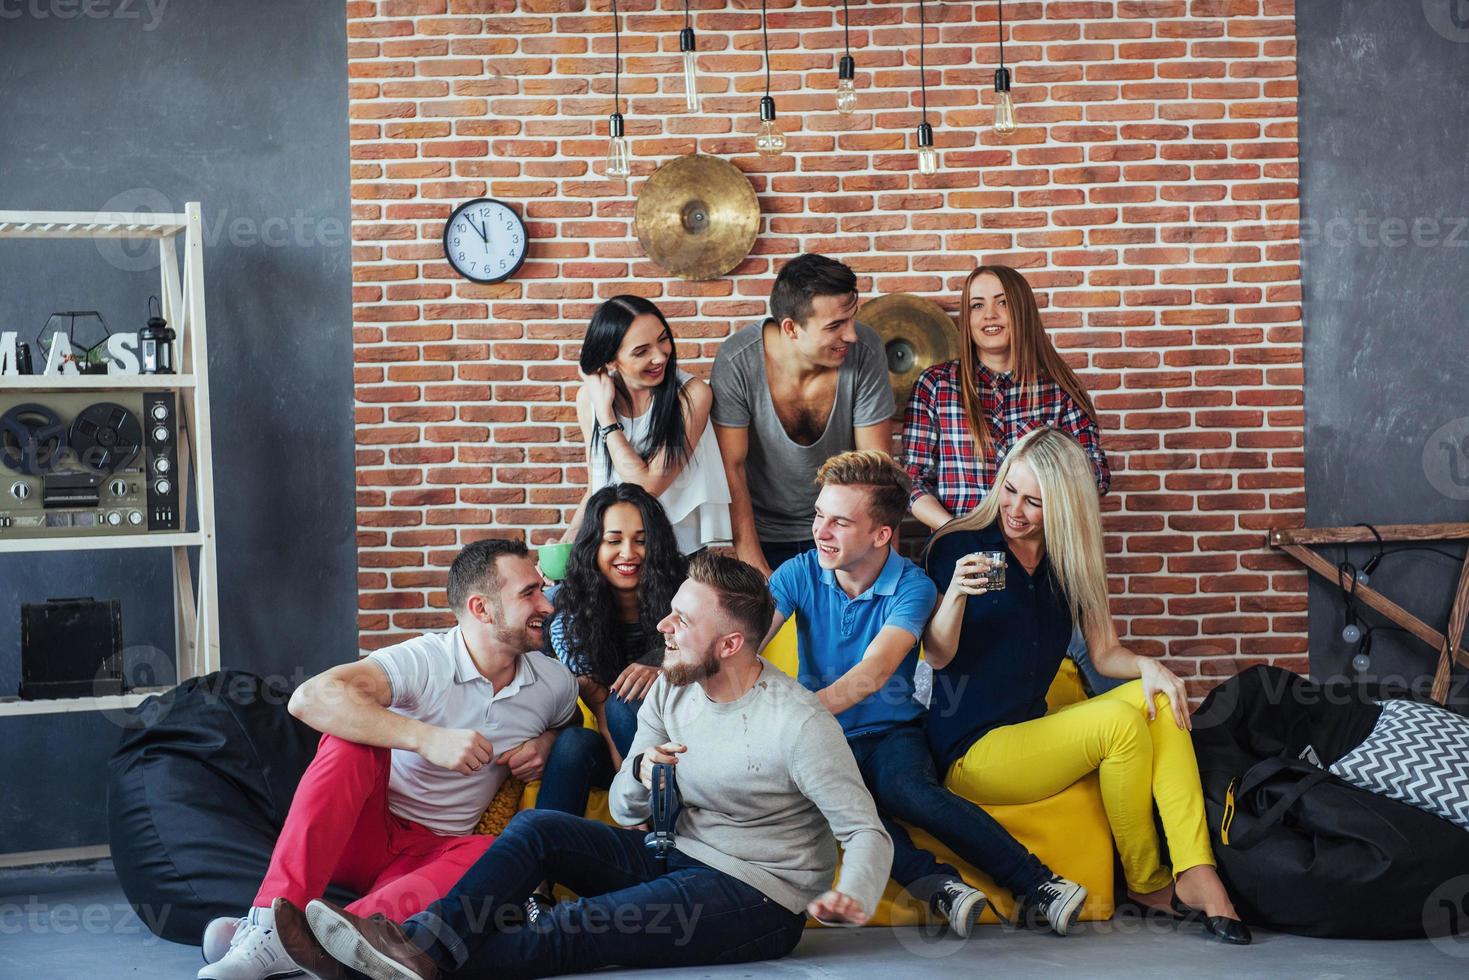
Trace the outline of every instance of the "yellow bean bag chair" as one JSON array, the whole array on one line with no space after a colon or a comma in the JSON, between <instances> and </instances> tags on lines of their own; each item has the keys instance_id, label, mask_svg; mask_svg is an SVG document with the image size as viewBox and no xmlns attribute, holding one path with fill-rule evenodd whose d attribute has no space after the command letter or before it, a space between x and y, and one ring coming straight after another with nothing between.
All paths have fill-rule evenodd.
<instances>
[{"instance_id":1,"label":"yellow bean bag chair","mask_svg":"<svg viewBox=\"0 0 1469 980\"><path fill-rule=\"evenodd\" d=\"M1114 908L1114 847L1095 772L1049 798L1026 805L1000 805L983 807L1022 844L1058 874L1084 885L1090 894L1079 918L1089 921L1110 919ZM960 870L966 880L992 900L981 921L996 923L995 908L1011 919L1015 910L1015 898L922 830L909 827L914 844ZM896 882L890 880L880 905L867 924L871 926L919 925L929 920L927 908L911 899ZM798 662L795 620L792 616L766 649L765 656L780 669L795 676ZM1051 711L1086 697L1074 664L1069 659L1064 662L1046 697ZM604 790L593 790L586 816L612 824ZM519 808L533 808L539 783L526 786Z\"/></svg>"}]
</instances>

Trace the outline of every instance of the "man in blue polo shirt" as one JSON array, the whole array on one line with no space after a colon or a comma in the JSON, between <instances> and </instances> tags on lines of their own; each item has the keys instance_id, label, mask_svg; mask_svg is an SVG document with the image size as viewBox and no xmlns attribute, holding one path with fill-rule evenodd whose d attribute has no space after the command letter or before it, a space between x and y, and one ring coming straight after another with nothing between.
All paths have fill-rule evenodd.
<instances>
[{"instance_id":1,"label":"man in blue polo shirt","mask_svg":"<svg viewBox=\"0 0 1469 980\"><path fill-rule=\"evenodd\" d=\"M919 642L938 595L930 577L891 547L895 532L907 509L909 478L886 452L854 451L832 457L820 468L813 531L816 548L783 562L769 581L777 609L766 644L793 613L798 613L799 680L837 717L894 844L893 879L947 920L955 934L967 937L986 905L986 896L966 884L957 870L917 847L896 819L923 828L1015 895L1029 918L1041 917L1063 935L1087 896L1085 889L1054 874L980 807L942 788L922 729L924 708L913 696Z\"/></svg>"}]
</instances>

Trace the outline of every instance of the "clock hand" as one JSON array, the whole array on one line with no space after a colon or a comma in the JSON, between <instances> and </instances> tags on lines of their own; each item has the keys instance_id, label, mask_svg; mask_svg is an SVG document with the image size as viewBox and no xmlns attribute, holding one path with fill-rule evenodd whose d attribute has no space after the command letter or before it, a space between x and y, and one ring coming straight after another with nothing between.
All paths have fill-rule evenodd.
<instances>
[{"instance_id":1,"label":"clock hand","mask_svg":"<svg viewBox=\"0 0 1469 980\"><path fill-rule=\"evenodd\" d=\"M487 235L482 226L476 226L471 217L470 221L471 225L477 233L485 244L488 244L487 239Z\"/></svg>"}]
</instances>

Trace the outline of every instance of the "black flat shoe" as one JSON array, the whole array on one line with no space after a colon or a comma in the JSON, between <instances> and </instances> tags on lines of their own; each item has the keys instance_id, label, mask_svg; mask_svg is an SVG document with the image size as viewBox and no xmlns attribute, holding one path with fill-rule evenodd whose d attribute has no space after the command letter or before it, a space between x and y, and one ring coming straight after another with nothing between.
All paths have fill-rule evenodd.
<instances>
[{"instance_id":1,"label":"black flat shoe","mask_svg":"<svg viewBox=\"0 0 1469 980\"><path fill-rule=\"evenodd\" d=\"M1116 902L1114 906L1114 914L1123 915L1134 915L1145 921L1179 922L1186 921L1187 917L1179 915L1175 910L1147 905L1129 896Z\"/></svg>"},{"instance_id":2,"label":"black flat shoe","mask_svg":"<svg viewBox=\"0 0 1469 980\"><path fill-rule=\"evenodd\" d=\"M1252 943L1252 934L1248 927L1240 920L1223 916L1210 916L1200 910L1182 904L1175 894L1171 901L1171 906L1179 919L1186 921L1201 921L1207 933L1222 943L1233 945L1248 945Z\"/></svg>"}]
</instances>

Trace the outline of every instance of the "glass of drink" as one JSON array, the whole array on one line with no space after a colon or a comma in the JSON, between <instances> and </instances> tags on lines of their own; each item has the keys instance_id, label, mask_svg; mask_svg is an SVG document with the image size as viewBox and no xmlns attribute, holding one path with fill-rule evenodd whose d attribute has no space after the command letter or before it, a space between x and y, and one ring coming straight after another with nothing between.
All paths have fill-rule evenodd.
<instances>
[{"instance_id":1,"label":"glass of drink","mask_svg":"<svg viewBox=\"0 0 1469 980\"><path fill-rule=\"evenodd\" d=\"M1007 563L1005 551L989 551L987 552L978 552L977 556L986 564L980 584L988 591L1000 591L1006 589L1006 569Z\"/></svg>"}]
</instances>

